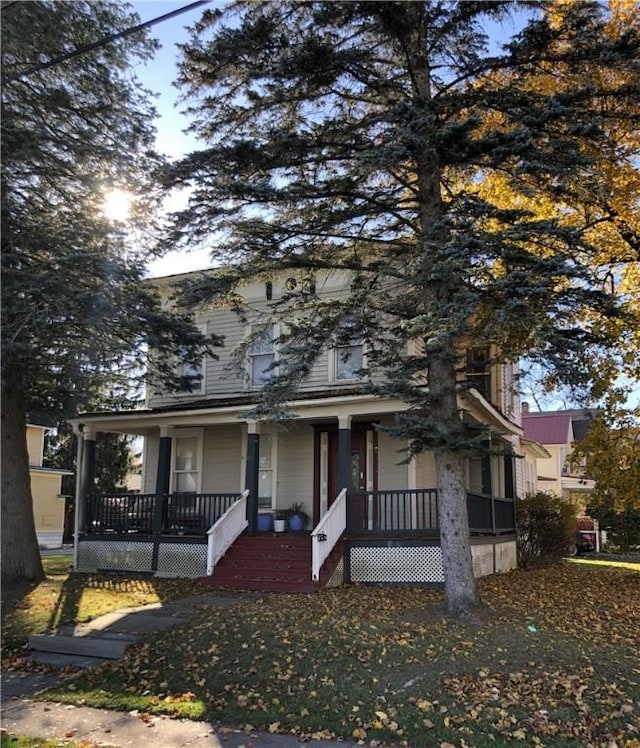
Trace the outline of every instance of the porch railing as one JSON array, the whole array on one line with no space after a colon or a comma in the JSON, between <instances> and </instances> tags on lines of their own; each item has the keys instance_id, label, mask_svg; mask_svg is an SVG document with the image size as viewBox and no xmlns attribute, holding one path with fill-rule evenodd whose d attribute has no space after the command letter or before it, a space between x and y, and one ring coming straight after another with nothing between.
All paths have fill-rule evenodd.
<instances>
[{"instance_id":1,"label":"porch railing","mask_svg":"<svg viewBox=\"0 0 640 748\"><path fill-rule=\"evenodd\" d=\"M92 495L87 498L85 520L85 533L129 533L134 532L151 533L156 499L156 494L124 494L113 493L106 495Z\"/></svg>"},{"instance_id":2,"label":"porch railing","mask_svg":"<svg viewBox=\"0 0 640 748\"><path fill-rule=\"evenodd\" d=\"M212 575L215 566L238 537L248 525L247 516L247 499L250 493L246 489L215 523L207 532L208 540L207 565L207 575Z\"/></svg>"},{"instance_id":3,"label":"porch railing","mask_svg":"<svg viewBox=\"0 0 640 748\"><path fill-rule=\"evenodd\" d=\"M165 506L165 511L163 517L162 532L170 534L195 534L204 535L209 529L238 499L238 493L226 493L222 494L168 494Z\"/></svg>"},{"instance_id":4,"label":"porch railing","mask_svg":"<svg viewBox=\"0 0 640 748\"><path fill-rule=\"evenodd\" d=\"M412 489L405 490L370 491L350 494L348 518L348 527L350 533L380 533L422 531L433 531L438 534L437 489Z\"/></svg>"},{"instance_id":5,"label":"porch railing","mask_svg":"<svg viewBox=\"0 0 640 748\"><path fill-rule=\"evenodd\" d=\"M498 498L483 494L467 493L467 500L470 532L479 534L486 533L497 534L515 531L515 503L513 499Z\"/></svg>"},{"instance_id":6,"label":"porch railing","mask_svg":"<svg viewBox=\"0 0 640 748\"><path fill-rule=\"evenodd\" d=\"M345 531L346 527L347 505L347 490L343 489L338 495L327 512L313 530L311 534L312 542L312 580L317 581L323 564Z\"/></svg>"},{"instance_id":7,"label":"porch railing","mask_svg":"<svg viewBox=\"0 0 640 748\"><path fill-rule=\"evenodd\" d=\"M439 531L437 489L414 489L410 490L384 490L353 493L348 496L348 531L352 534L379 533L385 535L418 533L438 537ZM467 493L467 502L470 532L476 534L497 534L515 531L515 503L513 499L504 499L481 494Z\"/></svg>"},{"instance_id":8,"label":"porch railing","mask_svg":"<svg viewBox=\"0 0 640 748\"><path fill-rule=\"evenodd\" d=\"M229 508L238 498L238 493L200 494L173 493L159 497L162 504L158 512L157 505L159 498L156 494L114 494L88 496L86 506L85 533L113 533L124 534L131 533L179 535L199 535L204 537L207 531Z\"/></svg>"}]
</instances>

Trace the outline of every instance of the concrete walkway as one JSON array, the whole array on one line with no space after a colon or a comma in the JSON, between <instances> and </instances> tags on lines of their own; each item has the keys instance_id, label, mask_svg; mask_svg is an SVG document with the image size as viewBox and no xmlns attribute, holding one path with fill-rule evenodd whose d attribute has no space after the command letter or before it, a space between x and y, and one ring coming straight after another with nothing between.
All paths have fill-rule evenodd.
<instances>
[{"instance_id":1,"label":"concrete walkway","mask_svg":"<svg viewBox=\"0 0 640 748\"><path fill-rule=\"evenodd\" d=\"M339 745L354 748L356 744L336 741L302 739L289 735L241 731L205 722L172 719L162 716L142 719L139 714L64 705L56 703L34 701L23 695L2 702L2 729L11 734L63 740L88 741L93 744L141 748L177 748L189 746L197 748L270 748L278 746L284 748L298 748L303 743L319 748L335 748Z\"/></svg>"},{"instance_id":2,"label":"concrete walkway","mask_svg":"<svg viewBox=\"0 0 640 748\"><path fill-rule=\"evenodd\" d=\"M149 748L178 748L185 745L200 748L269 748L275 746L292 748L304 742L320 748L333 748L337 745L355 747L356 743L302 739L293 736L232 729L216 724L143 715L33 700L36 694L65 681L65 675L16 672L1 672L1 692L2 730L11 734L64 740L89 741L94 744L124 747L145 745ZM107 654L113 659L114 642L129 643L154 632L164 630L188 621L195 611L211 606L228 607L248 598L243 594L216 594L192 597L174 602L127 609L105 615L89 623L62 629L45 643L39 638L34 638L34 645L46 650L33 653L35 660L59 667L75 665L86 669L106 661L100 654ZM74 642L78 643L77 652L73 653Z\"/></svg>"}]
</instances>

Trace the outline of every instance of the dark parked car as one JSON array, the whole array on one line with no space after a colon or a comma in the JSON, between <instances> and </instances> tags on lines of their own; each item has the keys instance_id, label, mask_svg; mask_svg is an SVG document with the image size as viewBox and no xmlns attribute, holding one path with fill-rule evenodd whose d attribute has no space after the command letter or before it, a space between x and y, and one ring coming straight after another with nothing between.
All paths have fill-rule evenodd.
<instances>
[{"instance_id":1,"label":"dark parked car","mask_svg":"<svg viewBox=\"0 0 640 748\"><path fill-rule=\"evenodd\" d=\"M576 551L578 554L592 552L596 549L593 540L593 533L586 531L578 531L576 534Z\"/></svg>"}]
</instances>

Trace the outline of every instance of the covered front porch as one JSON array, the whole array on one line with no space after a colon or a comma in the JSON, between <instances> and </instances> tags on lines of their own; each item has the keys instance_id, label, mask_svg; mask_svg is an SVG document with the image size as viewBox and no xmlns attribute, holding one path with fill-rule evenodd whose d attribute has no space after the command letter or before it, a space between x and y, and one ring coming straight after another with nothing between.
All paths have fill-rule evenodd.
<instances>
[{"instance_id":1,"label":"covered front porch","mask_svg":"<svg viewBox=\"0 0 640 748\"><path fill-rule=\"evenodd\" d=\"M209 404L201 409L149 411L87 416L77 426L82 436L80 453L81 475L76 522L76 568L83 571L103 570L219 579L247 538L273 539L270 552L263 558L252 556L256 569L275 566L274 553L287 554L282 535L260 532L259 514L275 516L298 504L309 518L303 532L309 543L304 579L312 588L342 581L440 583L442 578L435 469L432 455L423 454L406 464L385 429L402 406L398 403L353 396L311 399L297 403L298 417L286 426L267 426L243 417L243 408ZM501 452L469 460L467 505L478 576L515 565L514 519L515 463L510 430L506 428ZM96 495L92 489L96 439L100 431L120 431L145 437L141 494ZM247 575L230 574L236 580Z\"/></svg>"},{"instance_id":2,"label":"covered front porch","mask_svg":"<svg viewBox=\"0 0 640 748\"><path fill-rule=\"evenodd\" d=\"M221 585L253 589L252 574L216 575L216 566L248 530L247 491L239 495L227 494L166 495L161 497L151 494L92 495L88 498L84 523L77 538L77 568L81 571L110 571L167 576L221 578ZM267 560L261 561L252 544L256 570L264 576L264 563L277 567L273 554L279 550L282 562L293 543L298 551L307 550L303 567L296 567L293 578L307 590L326 585L334 574L333 581L434 583L443 581L438 521L437 490L432 489L392 490L348 494L346 490L341 491L328 512L311 531L277 533L270 531L250 534L260 542L260 538L273 542L263 544ZM477 576L512 568L515 561L515 541L514 500L469 493L467 497L473 553ZM292 577L282 571L266 588L287 589ZM496 561L496 548L501 556ZM295 561L302 561L298 552Z\"/></svg>"}]
</instances>

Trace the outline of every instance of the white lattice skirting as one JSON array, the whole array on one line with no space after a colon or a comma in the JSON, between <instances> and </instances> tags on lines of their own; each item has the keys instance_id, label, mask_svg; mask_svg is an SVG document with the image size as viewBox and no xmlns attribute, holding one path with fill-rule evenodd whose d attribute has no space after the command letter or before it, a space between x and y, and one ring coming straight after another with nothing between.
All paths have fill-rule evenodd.
<instances>
[{"instance_id":1,"label":"white lattice skirting","mask_svg":"<svg viewBox=\"0 0 640 748\"><path fill-rule=\"evenodd\" d=\"M442 584L444 580L440 545L423 543L403 544L399 542L393 544L377 543L366 544L365 542L351 545L349 550L350 578L352 582L387 584ZM516 543L514 539L501 542L497 540L472 545L472 554L474 573L476 577L507 571L516 567Z\"/></svg>"},{"instance_id":2,"label":"white lattice skirting","mask_svg":"<svg viewBox=\"0 0 640 748\"><path fill-rule=\"evenodd\" d=\"M105 541L91 541L80 541L78 548L78 563L77 570L82 572L113 571L124 571L133 573L152 574L159 577L196 578L206 576L207 546L202 544L174 543L161 543L158 549L157 570L153 571L153 542Z\"/></svg>"}]
</instances>

